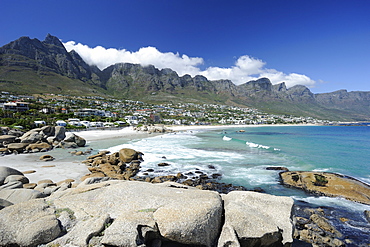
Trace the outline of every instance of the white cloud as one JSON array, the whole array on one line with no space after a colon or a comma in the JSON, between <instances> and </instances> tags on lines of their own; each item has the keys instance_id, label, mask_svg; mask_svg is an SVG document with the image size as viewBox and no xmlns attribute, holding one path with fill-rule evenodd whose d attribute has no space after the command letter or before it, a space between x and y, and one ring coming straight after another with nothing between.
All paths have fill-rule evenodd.
<instances>
[{"instance_id":1,"label":"white cloud","mask_svg":"<svg viewBox=\"0 0 370 247\"><path fill-rule=\"evenodd\" d=\"M314 86L316 82L305 75L294 73L288 74L272 69L265 68L266 63L262 60L245 55L238 58L233 66L228 68L214 67L209 67L202 71L200 67L204 62L203 58L197 57L191 57L177 53L167 52L161 52L154 47L144 47L135 52L128 51L124 49L120 50L112 48L107 49L101 46L93 48L73 41L69 41L63 44L68 51L74 50L90 65L95 65L102 69L116 63L130 63L146 65L153 65L159 69L170 68L175 71L181 76L189 73L191 76L202 75L211 80L228 79L238 85L243 83L263 77L269 78L273 84L285 82L288 88L297 85L304 85L310 87Z\"/></svg>"}]
</instances>

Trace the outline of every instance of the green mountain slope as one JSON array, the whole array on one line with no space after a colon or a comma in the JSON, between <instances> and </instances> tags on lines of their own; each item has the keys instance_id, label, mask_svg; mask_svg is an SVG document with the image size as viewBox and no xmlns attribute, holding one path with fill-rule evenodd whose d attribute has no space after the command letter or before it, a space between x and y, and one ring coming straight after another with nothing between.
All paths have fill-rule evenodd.
<instances>
[{"instance_id":1,"label":"green mountain slope","mask_svg":"<svg viewBox=\"0 0 370 247\"><path fill-rule=\"evenodd\" d=\"M58 38L48 34L44 41L22 37L0 48L0 90L19 94L48 93L76 95L97 95L159 103L180 102L207 103L223 104L252 107L271 113L313 117L322 119L352 121L350 120L370 120L370 92L348 92L344 90L323 94L313 94L307 87L298 85L287 89L285 84L272 85L269 79L263 78L237 85L228 80L211 81L200 75L193 77L189 75L180 76L169 68L160 70L151 65L146 67L136 64L121 63L110 66L102 71L95 66L90 66L74 51L68 52Z\"/></svg>"}]
</instances>

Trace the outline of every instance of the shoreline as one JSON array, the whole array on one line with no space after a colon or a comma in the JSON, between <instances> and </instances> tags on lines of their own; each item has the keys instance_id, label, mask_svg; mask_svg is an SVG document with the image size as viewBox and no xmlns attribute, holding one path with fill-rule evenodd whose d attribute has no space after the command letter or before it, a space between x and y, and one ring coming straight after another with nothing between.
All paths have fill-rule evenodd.
<instances>
[{"instance_id":1,"label":"shoreline","mask_svg":"<svg viewBox=\"0 0 370 247\"><path fill-rule=\"evenodd\" d=\"M85 139L87 143L87 146L76 149L69 149L55 148L45 153L43 152L36 153L14 154L5 155L0 157L0 161L1 165L13 168L25 174L25 176L29 179L30 183L36 183L41 180L48 179L52 180L55 183L69 179L74 179L76 183L81 183L80 179L86 174L90 173L86 165L81 162L87 159L87 155L78 156L70 154L71 151L78 150L88 151L90 147L89 143L97 142L105 140L107 141L120 138L126 138L129 140L150 137L148 133L137 132L131 128L126 128L118 130L101 130L81 131L71 132ZM38 159L45 154L53 156L55 160L47 162ZM34 171L31 173L27 172Z\"/></svg>"},{"instance_id":2,"label":"shoreline","mask_svg":"<svg viewBox=\"0 0 370 247\"><path fill-rule=\"evenodd\" d=\"M36 183L41 180L50 179L56 183L68 179L74 179L78 184L83 176L90 173L86 166L81 162L86 159L87 155L75 156L69 153L77 149L64 149L58 148L47 152L47 154L52 155L56 160L49 162L41 161L39 158L46 153L31 153L14 155L14 154L7 155L0 157L0 161L1 165L10 167L18 170L22 172L35 171L32 173L25 173L26 177L30 180L30 183ZM78 148L78 150L85 150L89 149L89 144L101 141L109 142L109 140L117 139L121 138L127 141L151 137L153 136L167 134L165 133L150 133L135 130L131 126L120 129L110 130L97 130L75 131L70 132L84 138L87 142L87 147ZM320 125L306 124L284 124L278 125L263 124L259 125L180 125L165 125L164 127L175 132L182 131L190 131L233 128L268 127L272 126L277 127L281 127L285 126L289 127L294 126L318 126Z\"/></svg>"},{"instance_id":3,"label":"shoreline","mask_svg":"<svg viewBox=\"0 0 370 247\"><path fill-rule=\"evenodd\" d=\"M322 126L324 125L314 124L259 124L257 125L251 124L249 125L165 125L166 128L171 129L175 131L189 130L216 129L237 128L246 128L265 127L291 127L298 126L302 127L309 126Z\"/></svg>"}]
</instances>

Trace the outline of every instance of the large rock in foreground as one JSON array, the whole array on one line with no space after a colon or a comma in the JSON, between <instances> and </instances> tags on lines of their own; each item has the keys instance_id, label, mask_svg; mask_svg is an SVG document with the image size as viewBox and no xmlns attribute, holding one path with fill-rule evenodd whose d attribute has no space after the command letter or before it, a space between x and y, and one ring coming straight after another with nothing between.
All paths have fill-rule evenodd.
<instances>
[{"instance_id":1,"label":"large rock in foreground","mask_svg":"<svg viewBox=\"0 0 370 247\"><path fill-rule=\"evenodd\" d=\"M217 245L221 247L232 246L288 246L292 241L292 231L291 212L293 203L292 199L253 192L242 191L234 192L222 196L218 193L213 191L206 191L172 182L156 184L134 181L111 180L103 181L107 178L89 178L75 188L55 192L47 198L35 199L14 204L10 202L0 212L0 246L35 246L43 244L50 246L118 246L130 247L143 246L195 246L212 247Z\"/></svg>"},{"instance_id":2,"label":"large rock in foreground","mask_svg":"<svg viewBox=\"0 0 370 247\"><path fill-rule=\"evenodd\" d=\"M108 181L99 184L81 185L74 189L54 194L49 198L57 208L67 208L73 212L78 221L75 228L79 228L81 232L89 232L90 224L85 224L85 220L108 214L113 222L105 231L101 243L110 246L136 246L153 241L153 237L162 241L171 241L182 244L209 246L214 246L216 242L221 229L222 201L218 192L204 191L174 183L153 184L133 181ZM79 245L81 241L74 243L74 238L68 236L70 232L61 239L57 239L54 243L62 245L69 243ZM98 222L102 225L109 219L105 218ZM86 244L90 239L85 239Z\"/></svg>"},{"instance_id":3,"label":"large rock in foreground","mask_svg":"<svg viewBox=\"0 0 370 247\"><path fill-rule=\"evenodd\" d=\"M332 197L343 197L349 200L361 203L370 205L370 186L355 179L334 173L318 172L294 171L284 172L280 173L280 177L284 185L290 186L302 189L309 193L310 193Z\"/></svg>"},{"instance_id":4,"label":"large rock in foreground","mask_svg":"<svg viewBox=\"0 0 370 247\"><path fill-rule=\"evenodd\" d=\"M223 195L225 215L225 222L218 244L219 247L235 246L281 246L286 244L288 245L293 242L293 226L291 220L293 203L293 199L289 197L281 197L247 191L233 191L226 195Z\"/></svg>"},{"instance_id":5,"label":"large rock in foreground","mask_svg":"<svg viewBox=\"0 0 370 247\"><path fill-rule=\"evenodd\" d=\"M58 237L61 232L58 221L56 217L54 208L50 206L42 199L35 200L32 200L7 207L1 210L0 211L0 246L36 246L45 243L47 243Z\"/></svg>"}]
</instances>

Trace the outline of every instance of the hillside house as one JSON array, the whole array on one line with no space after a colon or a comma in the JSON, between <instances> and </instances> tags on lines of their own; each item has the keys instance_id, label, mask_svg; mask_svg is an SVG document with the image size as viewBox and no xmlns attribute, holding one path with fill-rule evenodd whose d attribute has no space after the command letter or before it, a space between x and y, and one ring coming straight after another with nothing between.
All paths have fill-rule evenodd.
<instances>
[{"instance_id":1,"label":"hillside house","mask_svg":"<svg viewBox=\"0 0 370 247\"><path fill-rule=\"evenodd\" d=\"M29 110L29 103L27 102L8 102L3 104L3 109L5 110L21 112Z\"/></svg>"}]
</instances>

